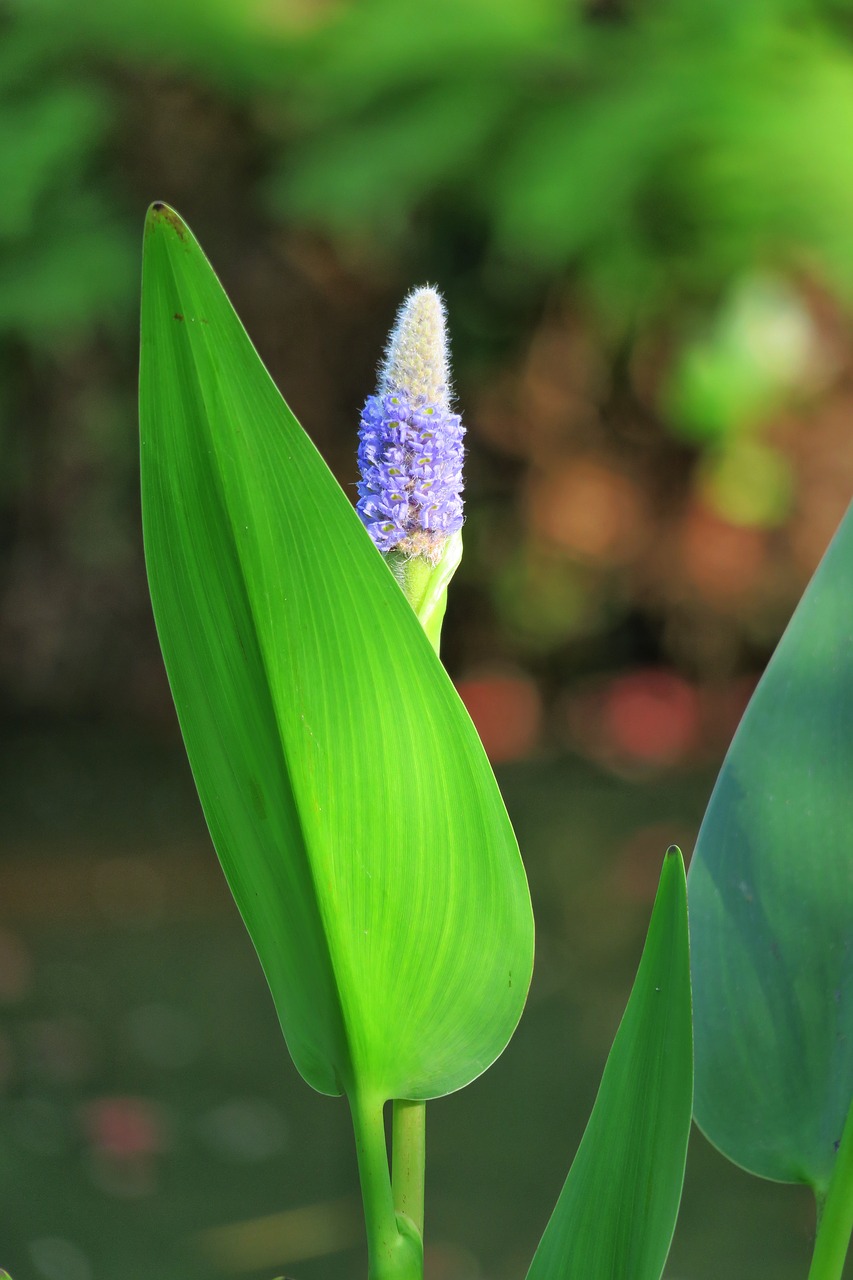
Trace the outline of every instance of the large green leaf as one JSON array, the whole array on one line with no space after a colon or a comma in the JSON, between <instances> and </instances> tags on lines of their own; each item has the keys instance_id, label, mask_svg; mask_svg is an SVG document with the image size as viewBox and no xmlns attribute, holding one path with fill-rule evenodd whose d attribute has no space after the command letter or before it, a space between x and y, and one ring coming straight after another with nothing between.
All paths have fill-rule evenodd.
<instances>
[{"instance_id":1,"label":"large green leaf","mask_svg":"<svg viewBox=\"0 0 853 1280\"><path fill-rule=\"evenodd\" d=\"M649 930L635 983L606 1065L597 1099L572 1167L529 1270L528 1280L660 1280L675 1226L681 1196L691 1118L693 1081L690 978L685 875L681 853L674 847L667 851Z\"/></svg>"},{"instance_id":2,"label":"large green leaf","mask_svg":"<svg viewBox=\"0 0 853 1280\"><path fill-rule=\"evenodd\" d=\"M853 1090L853 516L849 512L793 617L753 697L725 761L702 826L690 871L690 914L696 1037L696 1118L703 1131L730 1159L759 1175L779 1180L809 1182L821 1195L829 1179Z\"/></svg>"},{"instance_id":3,"label":"large green leaf","mask_svg":"<svg viewBox=\"0 0 853 1280\"><path fill-rule=\"evenodd\" d=\"M292 1055L304 1077L323 1093L353 1092L372 1098L437 1096L468 1083L502 1051L520 1016L531 975L533 934L528 890L512 829L477 733L411 609L339 486L275 388L192 234L172 210L155 204L146 223L143 284L141 392L143 511L146 554L156 621L187 750L213 840L268 979Z\"/></svg>"}]
</instances>

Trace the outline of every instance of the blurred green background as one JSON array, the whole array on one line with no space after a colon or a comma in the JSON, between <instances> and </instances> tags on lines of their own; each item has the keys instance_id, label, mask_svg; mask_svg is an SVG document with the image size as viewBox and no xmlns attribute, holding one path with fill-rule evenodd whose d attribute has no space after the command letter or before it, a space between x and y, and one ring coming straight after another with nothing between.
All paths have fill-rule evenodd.
<instances>
[{"instance_id":1,"label":"blurred green background","mask_svg":"<svg viewBox=\"0 0 853 1280\"><path fill-rule=\"evenodd\" d=\"M843 0L432 0L117 0L9 0L0 7L0 785L0 1262L18 1280L341 1279L364 1271L346 1107L310 1094L286 1057L263 980L210 850L178 739L146 597L138 510L135 402L139 253L144 209L153 198L172 203L194 228L283 393L346 487L355 485L355 430L397 302L413 284L437 283L448 301L459 404L468 428L466 552L445 623L445 658L497 767L528 866L540 936L529 1011L505 1056L481 1082L430 1108L429 1280L506 1280L523 1275L578 1141L639 954L661 855L672 839L690 849L720 759L756 679L853 493L853 151L853 5ZM793 1280L806 1272L813 1215L806 1194L746 1178L695 1136L668 1280Z\"/></svg>"}]
</instances>

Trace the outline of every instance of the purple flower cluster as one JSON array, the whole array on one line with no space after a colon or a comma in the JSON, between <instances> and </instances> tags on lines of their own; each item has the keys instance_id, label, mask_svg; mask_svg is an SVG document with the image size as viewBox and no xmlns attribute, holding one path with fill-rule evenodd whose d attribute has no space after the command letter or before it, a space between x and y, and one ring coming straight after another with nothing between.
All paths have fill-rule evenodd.
<instances>
[{"instance_id":1,"label":"purple flower cluster","mask_svg":"<svg viewBox=\"0 0 853 1280\"><path fill-rule=\"evenodd\" d=\"M361 415L358 458L362 478L358 486L358 513L380 552L400 551L409 555L422 555L436 562L447 537L461 528L463 522L462 497L463 428L460 417L443 405L409 397L401 391L382 390L368 398Z\"/></svg>"}]
</instances>

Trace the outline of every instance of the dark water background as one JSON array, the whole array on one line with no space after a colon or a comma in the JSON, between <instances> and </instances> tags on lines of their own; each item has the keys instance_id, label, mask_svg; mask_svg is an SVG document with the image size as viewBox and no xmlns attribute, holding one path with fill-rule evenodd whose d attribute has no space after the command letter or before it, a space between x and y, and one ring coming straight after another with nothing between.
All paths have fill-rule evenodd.
<instances>
[{"instance_id":1,"label":"dark water background","mask_svg":"<svg viewBox=\"0 0 853 1280\"><path fill-rule=\"evenodd\" d=\"M365 1274L354 1155L345 1103L316 1095L301 1081L287 1055L261 971L217 867L179 745L169 738L136 738L88 726L9 733L2 742L0 899L0 1261L16 1280L269 1280L283 1273L298 1280L336 1280ZM676 772L644 782L615 779L569 757L533 761L501 770L500 779L528 867L538 926L537 966L526 1014L506 1053L485 1076L457 1095L430 1104L428 1112L427 1273L431 1280L508 1280L523 1276L578 1143L637 963L663 849L673 839L689 851L714 775ZM682 1211L666 1276L671 1280L790 1280L807 1275L814 1212L804 1189L759 1182L728 1164L694 1130Z\"/></svg>"}]
</instances>

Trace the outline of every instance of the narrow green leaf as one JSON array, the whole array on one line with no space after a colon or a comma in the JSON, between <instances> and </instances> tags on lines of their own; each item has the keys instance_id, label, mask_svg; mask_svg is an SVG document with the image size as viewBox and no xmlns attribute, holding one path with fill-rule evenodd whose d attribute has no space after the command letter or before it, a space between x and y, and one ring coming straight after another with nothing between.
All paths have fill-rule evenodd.
<instances>
[{"instance_id":1,"label":"narrow green leaf","mask_svg":"<svg viewBox=\"0 0 853 1280\"><path fill-rule=\"evenodd\" d=\"M187 749L213 841L264 968L292 1055L304 1077L319 1090L374 1099L435 1097L468 1083L502 1051L520 1016L531 975L533 934L528 890L511 826L475 729L412 611L339 486L276 390L191 232L172 210L155 204L147 219L144 254L140 399L144 534L155 619Z\"/></svg>"},{"instance_id":2,"label":"narrow green leaf","mask_svg":"<svg viewBox=\"0 0 853 1280\"><path fill-rule=\"evenodd\" d=\"M704 819L690 871L690 914L696 1036L696 1122L728 1158L764 1178L811 1183L821 1196L828 1184L853 1091L853 588L853 515L849 511L792 619L750 703L727 756Z\"/></svg>"},{"instance_id":3,"label":"narrow green leaf","mask_svg":"<svg viewBox=\"0 0 853 1280\"><path fill-rule=\"evenodd\" d=\"M685 875L681 853L674 846L667 852L645 946L632 993L609 1055L595 1105L567 1179L529 1270L528 1280L660 1280L673 1235L681 1196L692 1107L692 1053L691 1004Z\"/></svg>"}]
</instances>

